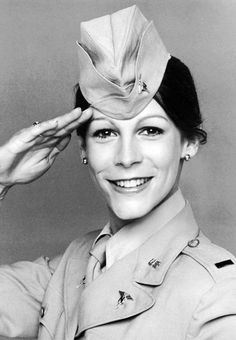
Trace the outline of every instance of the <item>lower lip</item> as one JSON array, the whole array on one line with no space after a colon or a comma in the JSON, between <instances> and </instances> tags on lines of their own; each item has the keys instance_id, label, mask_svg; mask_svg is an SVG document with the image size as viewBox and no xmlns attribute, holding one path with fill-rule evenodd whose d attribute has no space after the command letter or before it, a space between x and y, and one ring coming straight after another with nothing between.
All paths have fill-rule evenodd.
<instances>
[{"instance_id":1,"label":"lower lip","mask_svg":"<svg viewBox=\"0 0 236 340\"><path fill-rule=\"evenodd\" d=\"M146 182L138 186L134 187L124 187L118 186L113 183L109 181L114 190L120 193L126 194L133 193L138 193L146 189L150 183L152 178Z\"/></svg>"}]
</instances>

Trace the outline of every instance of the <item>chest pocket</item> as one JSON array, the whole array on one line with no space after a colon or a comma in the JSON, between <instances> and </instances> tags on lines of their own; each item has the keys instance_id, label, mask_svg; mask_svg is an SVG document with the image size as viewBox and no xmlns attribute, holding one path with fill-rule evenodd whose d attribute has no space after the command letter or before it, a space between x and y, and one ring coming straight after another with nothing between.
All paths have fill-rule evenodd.
<instances>
[{"instance_id":1,"label":"chest pocket","mask_svg":"<svg viewBox=\"0 0 236 340\"><path fill-rule=\"evenodd\" d=\"M56 290L51 286L50 285L46 292L42 303L40 314L39 325L39 339L43 339L45 340L50 339L54 339L58 326L58 324L63 316L64 315L63 310L63 303L62 294ZM45 330L47 331L45 335ZM48 336L46 335L48 332Z\"/></svg>"}]
</instances>

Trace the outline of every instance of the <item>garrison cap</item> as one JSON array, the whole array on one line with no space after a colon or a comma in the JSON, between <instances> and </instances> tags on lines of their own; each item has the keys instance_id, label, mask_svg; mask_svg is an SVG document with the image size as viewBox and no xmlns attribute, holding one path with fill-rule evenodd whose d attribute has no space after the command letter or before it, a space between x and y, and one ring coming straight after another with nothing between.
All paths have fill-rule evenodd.
<instances>
[{"instance_id":1,"label":"garrison cap","mask_svg":"<svg viewBox=\"0 0 236 340\"><path fill-rule=\"evenodd\" d=\"M81 38L80 42L77 41L78 48L79 68L79 85L83 95L90 105L109 117L117 119L129 119L137 115L151 100L160 86L170 55L167 51L152 21L148 22L136 5L135 5L113 13L81 23Z\"/></svg>"}]
</instances>

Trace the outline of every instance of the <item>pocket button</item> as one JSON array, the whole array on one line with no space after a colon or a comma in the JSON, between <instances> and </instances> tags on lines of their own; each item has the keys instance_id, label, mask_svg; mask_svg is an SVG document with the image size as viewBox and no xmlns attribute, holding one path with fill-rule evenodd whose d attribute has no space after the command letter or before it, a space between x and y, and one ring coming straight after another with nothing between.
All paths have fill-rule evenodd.
<instances>
[{"instance_id":1,"label":"pocket button","mask_svg":"<svg viewBox=\"0 0 236 340\"><path fill-rule=\"evenodd\" d=\"M42 306L40 312L41 318L43 318L45 314L45 308L46 307Z\"/></svg>"}]
</instances>

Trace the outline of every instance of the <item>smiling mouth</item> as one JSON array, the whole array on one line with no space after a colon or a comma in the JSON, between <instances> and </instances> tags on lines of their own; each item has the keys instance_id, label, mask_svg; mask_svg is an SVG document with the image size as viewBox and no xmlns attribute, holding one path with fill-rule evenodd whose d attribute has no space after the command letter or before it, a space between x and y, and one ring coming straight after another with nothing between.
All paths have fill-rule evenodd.
<instances>
[{"instance_id":1,"label":"smiling mouth","mask_svg":"<svg viewBox=\"0 0 236 340\"><path fill-rule=\"evenodd\" d=\"M131 189L139 187L143 185L149 181L150 181L152 177L144 177L140 178L124 179L119 180L111 181L113 180L108 181L110 182L116 186L116 187L123 188Z\"/></svg>"}]
</instances>

